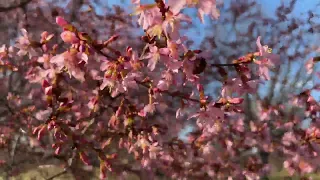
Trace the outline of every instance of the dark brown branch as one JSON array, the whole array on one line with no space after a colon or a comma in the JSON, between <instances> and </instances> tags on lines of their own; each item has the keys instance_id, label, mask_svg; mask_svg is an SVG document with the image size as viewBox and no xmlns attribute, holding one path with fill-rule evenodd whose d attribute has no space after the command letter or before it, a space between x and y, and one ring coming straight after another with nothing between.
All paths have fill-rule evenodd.
<instances>
[{"instance_id":1,"label":"dark brown branch","mask_svg":"<svg viewBox=\"0 0 320 180\"><path fill-rule=\"evenodd\" d=\"M46 179L47 180L53 180L53 179L58 177L66 173L67 173L68 169L67 167L66 169L61 172L54 175Z\"/></svg>"},{"instance_id":2,"label":"dark brown branch","mask_svg":"<svg viewBox=\"0 0 320 180\"><path fill-rule=\"evenodd\" d=\"M68 171L71 167L73 163L72 162L73 162L75 158L77 153L76 152L74 149L71 159L71 162L72 163L68 164L68 166L64 168L64 170L46 179L47 180L52 180L62 175L63 175L68 172Z\"/></svg>"},{"instance_id":3,"label":"dark brown branch","mask_svg":"<svg viewBox=\"0 0 320 180\"><path fill-rule=\"evenodd\" d=\"M18 4L7 7L0 7L0 12L5 12L10 11L17 8L22 8L32 1L33 0L26 0L22 1Z\"/></svg>"},{"instance_id":4,"label":"dark brown branch","mask_svg":"<svg viewBox=\"0 0 320 180\"><path fill-rule=\"evenodd\" d=\"M186 94L184 94L178 91L173 92L165 91L158 90L162 93L164 93L170 96L175 97L179 97L183 99L195 102L200 102L200 100L192 98L191 98ZM138 81L135 81L139 84L147 88L150 88L150 86L142 82Z\"/></svg>"},{"instance_id":5,"label":"dark brown branch","mask_svg":"<svg viewBox=\"0 0 320 180\"><path fill-rule=\"evenodd\" d=\"M229 66L233 66L237 65L248 64L252 62L250 61L247 61L243 62L239 62L233 63L219 64L220 63L209 64L213 67L218 67Z\"/></svg>"},{"instance_id":6,"label":"dark brown branch","mask_svg":"<svg viewBox=\"0 0 320 180\"><path fill-rule=\"evenodd\" d=\"M229 66L233 66L238 64L236 64L231 63L229 64L211 64L212 67L218 67ZM239 64L241 63L237 63Z\"/></svg>"}]
</instances>

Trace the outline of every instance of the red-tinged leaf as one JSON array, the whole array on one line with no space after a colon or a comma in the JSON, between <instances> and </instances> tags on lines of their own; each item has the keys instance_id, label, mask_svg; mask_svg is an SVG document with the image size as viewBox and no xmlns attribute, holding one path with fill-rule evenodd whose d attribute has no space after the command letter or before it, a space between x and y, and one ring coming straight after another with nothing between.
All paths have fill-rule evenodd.
<instances>
[{"instance_id":1,"label":"red-tinged leaf","mask_svg":"<svg viewBox=\"0 0 320 180\"><path fill-rule=\"evenodd\" d=\"M107 159L114 159L118 157L118 154L116 153L114 153L110 155L107 155Z\"/></svg>"},{"instance_id":2,"label":"red-tinged leaf","mask_svg":"<svg viewBox=\"0 0 320 180\"><path fill-rule=\"evenodd\" d=\"M42 127L39 131L37 137L38 141L39 139L40 141L43 136L45 132L46 128L46 126L42 126Z\"/></svg>"},{"instance_id":3,"label":"red-tinged leaf","mask_svg":"<svg viewBox=\"0 0 320 180\"><path fill-rule=\"evenodd\" d=\"M57 147L55 151L55 154L58 155L59 155L61 151L61 147Z\"/></svg>"},{"instance_id":4,"label":"red-tinged leaf","mask_svg":"<svg viewBox=\"0 0 320 180\"><path fill-rule=\"evenodd\" d=\"M46 87L45 90L45 95L49 95L48 96L52 95L52 86L48 86L50 87Z\"/></svg>"},{"instance_id":5,"label":"red-tinged leaf","mask_svg":"<svg viewBox=\"0 0 320 180\"><path fill-rule=\"evenodd\" d=\"M100 162L100 173L99 178L102 180L106 178L107 176L107 169L104 163L102 162Z\"/></svg>"},{"instance_id":6,"label":"red-tinged leaf","mask_svg":"<svg viewBox=\"0 0 320 180\"><path fill-rule=\"evenodd\" d=\"M199 92L205 91L204 90L204 89L202 85L201 84L197 84L197 88Z\"/></svg>"},{"instance_id":7,"label":"red-tinged leaf","mask_svg":"<svg viewBox=\"0 0 320 180\"><path fill-rule=\"evenodd\" d=\"M69 24L68 24L64 26L63 25L64 30L72 32L76 32L77 30L75 27Z\"/></svg>"},{"instance_id":8,"label":"red-tinged leaf","mask_svg":"<svg viewBox=\"0 0 320 180\"><path fill-rule=\"evenodd\" d=\"M50 122L47 127L48 131L51 131L54 127L54 123Z\"/></svg>"},{"instance_id":9,"label":"red-tinged leaf","mask_svg":"<svg viewBox=\"0 0 320 180\"><path fill-rule=\"evenodd\" d=\"M80 40L89 42L90 44L92 42L92 38L86 33L82 32L80 32L79 31L78 36L80 39Z\"/></svg>"},{"instance_id":10,"label":"red-tinged leaf","mask_svg":"<svg viewBox=\"0 0 320 180\"><path fill-rule=\"evenodd\" d=\"M129 46L126 48L127 56L131 57L132 55L133 50L132 47Z\"/></svg>"},{"instance_id":11,"label":"red-tinged leaf","mask_svg":"<svg viewBox=\"0 0 320 180\"><path fill-rule=\"evenodd\" d=\"M120 138L118 145L119 148L123 148L124 146L124 142L123 138Z\"/></svg>"},{"instance_id":12,"label":"red-tinged leaf","mask_svg":"<svg viewBox=\"0 0 320 180\"><path fill-rule=\"evenodd\" d=\"M56 147L57 149L58 145L59 144L55 143L50 146L55 149Z\"/></svg>"},{"instance_id":13,"label":"red-tinged leaf","mask_svg":"<svg viewBox=\"0 0 320 180\"><path fill-rule=\"evenodd\" d=\"M102 149L106 148L105 147L110 145L112 140L112 138L108 138L101 146Z\"/></svg>"},{"instance_id":14,"label":"red-tinged leaf","mask_svg":"<svg viewBox=\"0 0 320 180\"><path fill-rule=\"evenodd\" d=\"M53 138L54 136L57 140L58 136L58 128L55 128L54 131Z\"/></svg>"},{"instance_id":15,"label":"red-tinged leaf","mask_svg":"<svg viewBox=\"0 0 320 180\"><path fill-rule=\"evenodd\" d=\"M84 164L89 165L90 165L89 157L88 157L86 153L82 152L79 152L80 159L81 159Z\"/></svg>"},{"instance_id":16,"label":"red-tinged leaf","mask_svg":"<svg viewBox=\"0 0 320 180\"><path fill-rule=\"evenodd\" d=\"M47 42L51 40L54 36L54 34L51 34L46 37L46 41L44 42Z\"/></svg>"},{"instance_id":17,"label":"red-tinged leaf","mask_svg":"<svg viewBox=\"0 0 320 180\"><path fill-rule=\"evenodd\" d=\"M42 85L43 88L49 87L50 85L50 84L47 80L43 80Z\"/></svg>"},{"instance_id":18,"label":"red-tinged leaf","mask_svg":"<svg viewBox=\"0 0 320 180\"><path fill-rule=\"evenodd\" d=\"M123 109L123 105L120 105L117 110L115 116L118 117L121 115Z\"/></svg>"},{"instance_id":19,"label":"red-tinged leaf","mask_svg":"<svg viewBox=\"0 0 320 180\"><path fill-rule=\"evenodd\" d=\"M37 126L39 127L34 128L32 134L34 135L38 133L41 128L41 126Z\"/></svg>"}]
</instances>

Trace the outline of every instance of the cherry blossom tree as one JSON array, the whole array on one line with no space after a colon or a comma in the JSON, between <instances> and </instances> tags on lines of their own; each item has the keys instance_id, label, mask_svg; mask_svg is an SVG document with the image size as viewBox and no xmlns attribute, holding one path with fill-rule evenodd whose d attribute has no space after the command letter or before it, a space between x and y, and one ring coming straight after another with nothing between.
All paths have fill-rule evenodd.
<instances>
[{"instance_id":1,"label":"cherry blossom tree","mask_svg":"<svg viewBox=\"0 0 320 180\"><path fill-rule=\"evenodd\" d=\"M283 160L282 166L292 175L305 175L319 171L319 104L311 94L312 90L319 90L319 84L314 83L312 87L298 91L286 91L285 103L281 101L271 102L273 95L262 98L251 98L258 95L259 85L277 81L277 69L295 61L296 55L285 61L282 56L288 52L276 50L277 44L265 45L263 40L265 36L257 30L253 33L256 24L270 21L261 18L248 27L247 37L255 46L242 44L246 49L226 55L223 61L217 62L215 57L221 58L223 54L215 50L215 43L208 37L204 43L212 45L193 49L189 44L192 38L184 35L193 19L184 12L188 8L194 8L201 23L209 23L209 16L211 21L219 23L224 11L219 10L223 3L215 0L192 1L188 0L155 0L148 4L139 0L130 1L133 9L130 13L118 6L111 8L98 1L70 0L65 8L62 1L21 1L8 2L9 6L0 7L0 17L6 25L2 33L1 39L4 43L0 51L0 60L2 71L0 88L1 92L1 146L8 149L9 158L3 160L2 165L8 172L8 177L14 174L15 155L17 147L37 147L45 151L44 156L60 159L64 166L64 171L47 179L52 179L71 170L77 179L83 178L81 172L74 170L80 160L84 166L100 167L100 179L105 179L109 173L125 180L127 173L133 173L141 179L171 178L176 179L254 179L267 178L272 169L272 164L267 160L270 153L279 155ZM320 57L311 57L303 67L310 76L315 78L320 76L314 67ZM231 11L238 17L253 5L248 3L241 3L246 9L234 2ZM190 122L194 122L194 131L188 134L185 141L178 136ZM280 7L278 11L278 17L285 19L295 1L288 8ZM215 94L208 90L212 82L221 83L220 89ZM28 138L28 144L18 145L21 137ZM308 47L308 52L319 52L319 47ZM301 126L306 119L310 120L308 127ZM311 26L308 30L318 27L311 23L311 11L309 21ZM284 30L289 32L297 26ZM297 35L297 39L301 41L301 35ZM293 37L290 33L283 35Z\"/></svg>"}]
</instances>

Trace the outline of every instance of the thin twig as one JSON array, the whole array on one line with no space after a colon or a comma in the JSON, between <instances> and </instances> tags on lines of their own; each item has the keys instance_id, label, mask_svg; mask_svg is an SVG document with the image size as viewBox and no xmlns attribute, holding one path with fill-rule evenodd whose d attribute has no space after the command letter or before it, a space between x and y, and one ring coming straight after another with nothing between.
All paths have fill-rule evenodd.
<instances>
[{"instance_id":1,"label":"thin twig","mask_svg":"<svg viewBox=\"0 0 320 180\"><path fill-rule=\"evenodd\" d=\"M73 163L72 163L75 158L77 153L76 154L76 150L74 150L71 158L71 162L67 164L69 165L62 171L46 179L47 180L53 180L53 179L58 177L66 173L67 173L67 172L71 167Z\"/></svg>"},{"instance_id":2,"label":"thin twig","mask_svg":"<svg viewBox=\"0 0 320 180\"><path fill-rule=\"evenodd\" d=\"M63 171L48 178L45 180L53 180L53 179L58 177L66 173L67 173L69 167L63 170Z\"/></svg>"},{"instance_id":3,"label":"thin twig","mask_svg":"<svg viewBox=\"0 0 320 180\"><path fill-rule=\"evenodd\" d=\"M10 154L11 158L10 166L12 166L14 162L15 154L17 148L21 135L20 133L19 133L15 143Z\"/></svg>"},{"instance_id":4,"label":"thin twig","mask_svg":"<svg viewBox=\"0 0 320 180\"><path fill-rule=\"evenodd\" d=\"M180 98L195 102L200 102L200 100L188 97L188 95L186 94L184 94L178 91L172 92L166 91L162 91L160 90L161 93L164 93L169 95L173 97L180 97ZM147 88L148 88L150 87L142 82L136 81L137 83Z\"/></svg>"},{"instance_id":5,"label":"thin twig","mask_svg":"<svg viewBox=\"0 0 320 180\"><path fill-rule=\"evenodd\" d=\"M216 63L212 64L209 64L213 67L219 67L228 66L232 66L244 64L248 64L251 62L240 62L238 63L234 63L220 64Z\"/></svg>"}]
</instances>

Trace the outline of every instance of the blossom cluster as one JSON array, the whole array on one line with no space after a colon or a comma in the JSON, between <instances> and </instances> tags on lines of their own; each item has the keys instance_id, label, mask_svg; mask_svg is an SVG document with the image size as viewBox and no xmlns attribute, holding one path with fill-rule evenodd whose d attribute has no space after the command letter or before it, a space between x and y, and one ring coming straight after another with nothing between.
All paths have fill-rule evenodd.
<instances>
[{"instance_id":1,"label":"blossom cluster","mask_svg":"<svg viewBox=\"0 0 320 180\"><path fill-rule=\"evenodd\" d=\"M320 148L317 142L320 137L319 120L319 104L310 94L311 89L292 97L288 102L304 111L302 116L298 114L288 118L286 106L276 105L272 108L266 108L262 102L256 102L254 111L257 116L249 116L244 96L256 93L259 85L271 79L269 70L282 63L279 55L273 54L268 46L262 45L260 36L256 39L257 50L240 56L229 64L215 64L209 59L208 53L199 49L190 49L186 43L188 37L181 35L180 29L183 23L192 23L192 19L182 12L186 8L196 8L200 19L204 24L205 14L214 19L220 18L216 0L156 0L151 4L143 4L138 0L131 0L134 7L134 13L138 18L138 23L145 33L141 38L144 48L140 49L129 46L123 49L111 49L111 45L120 41L122 36L116 34L101 41L60 16L56 16L56 24L61 30L59 37L46 31L41 34L38 41L31 37L25 28L21 30L22 35L13 47L2 46L0 50L0 67L23 73L26 82L30 84L28 94L22 97L9 91L6 101L11 113L10 118L24 117L22 129L41 142L43 147L53 149L55 154L77 154L68 158L80 158L85 165L95 164L95 158L99 160L101 180L106 178L108 171L119 173L128 170L127 164L122 164L118 153L111 151L113 145L131 155L141 168L149 173L149 178L156 177L158 171L165 176L177 179L190 178L233 179L258 179L271 173L272 166L268 161L269 154L278 153L285 158L283 165L291 175L295 173L304 174L319 170L319 158ZM224 80L219 97L215 99L206 94L202 80L207 68L219 68L217 76L222 76ZM189 121L195 121L196 130L189 134L185 142L177 136ZM233 67L237 73L233 76L229 76L224 66ZM23 61L12 64L9 60L13 57L25 57ZM308 118L312 119L311 125L303 129L301 123ZM310 60L306 66L309 73L314 62ZM54 43L53 39L62 39L62 44ZM45 143L50 136L54 139L51 144ZM17 112L13 110L25 107Z\"/></svg>"}]
</instances>

